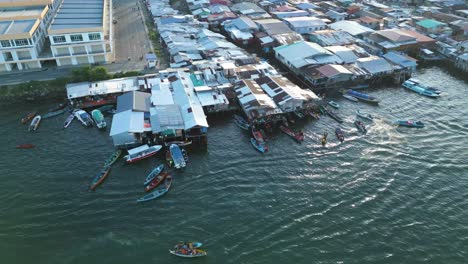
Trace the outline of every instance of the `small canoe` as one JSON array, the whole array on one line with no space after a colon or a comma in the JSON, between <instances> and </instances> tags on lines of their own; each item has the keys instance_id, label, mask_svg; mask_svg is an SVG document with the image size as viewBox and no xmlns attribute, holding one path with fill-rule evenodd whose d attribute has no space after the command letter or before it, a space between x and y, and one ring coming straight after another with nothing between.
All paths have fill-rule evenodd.
<instances>
[{"instance_id":1,"label":"small canoe","mask_svg":"<svg viewBox=\"0 0 468 264\"><path fill-rule=\"evenodd\" d=\"M73 113L71 113L67 118L64 123L63 127L64 129L68 127L74 119L75 118L75 114Z\"/></svg>"},{"instance_id":2,"label":"small canoe","mask_svg":"<svg viewBox=\"0 0 468 264\"><path fill-rule=\"evenodd\" d=\"M16 148L19 149L28 149L35 148L35 145L33 144L19 144L21 145L17 145Z\"/></svg>"},{"instance_id":3,"label":"small canoe","mask_svg":"<svg viewBox=\"0 0 468 264\"><path fill-rule=\"evenodd\" d=\"M245 130L249 130L250 125L249 124L245 119L238 115L234 115L234 121L240 128Z\"/></svg>"},{"instance_id":4,"label":"small canoe","mask_svg":"<svg viewBox=\"0 0 468 264\"><path fill-rule=\"evenodd\" d=\"M332 111L328 110L327 113L329 116L338 122L341 123L343 122L343 119L337 115L337 114Z\"/></svg>"},{"instance_id":5,"label":"small canoe","mask_svg":"<svg viewBox=\"0 0 468 264\"><path fill-rule=\"evenodd\" d=\"M356 112L358 117L372 121L375 118L372 115L361 111L358 109Z\"/></svg>"},{"instance_id":6,"label":"small canoe","mask_svg":"<svg viewBox=\"0 0 468 264\"><path fill-rule=\"evenodd\" d=\"M423 128L425 126L423 122L419 121L414 121L402 120L398 120L393 123L400 126L408 127L417 128Z\"/></svg>"},{"instance_id":7,"label":"small canoe","mask_svg":"<svg viewBox=\"0 0 468 264\"><path fill-rule=\"evenodd\" d=\"M296 142L301 143L304 139L304 134L301 132L296 132L291 129L288 127L282 125L282 126L279 127L281 131L289 136L295 140Z\"/></svg>"},{"instance_id":8,"label":"small canoe","mask_svg":"<svg viewBox=\"0 0 468 264\"><path fill-rule=\"evenodd\" d=\"M165 172L163 172L153 178L150 182L150 183L145 186L145 192L148 192L152 190L162 183L166 178L167 177L171 175Z\"/></svg>"},{"instance_id":9,"label":"small canoe","mask_svg":"<svg viewBox=\"0 0 468 264\"><path fill-rule=\"evenodd\" d=\"M41 116L39 115L38 115L34 117L29 127L29 131L36 131L39 125L41 120Z\"/></svg>"},{"instance_id":10,"label":"small canoe","mask_svg":"<svg viewBox=\"0 0 468 264\"><path fill-rule=\"evenodd\" d=\"M33 112L28 113L28 115L21 119L21 123L24 124L26 124L28 122L37 115L37 111L33 111Z\"/></svg>"},{"instance_id":11,"label":"small canoe","mask_svg":"<svg viewBox=\"0 0 468 264\"><path fill-rule=\"evenodd\" d=\"M267 150L267 149L263 143L256 140L257 139L251 138L250 137L250 141L253 147L261 153L265 153Z\"/></svg>"},{"instance_id":12,"label":"small canoe","mask_svg":"<svg viewBox=\"0 0 468 264\"><path fill-rule=\"evenodd\" d=\"M343 94L343 97L349 100L354 102L358 102L358 99L355 97L351 95L347 94Z\"/></svg>"},{"instance_id":13,"label":"small canoe","mask_svg":"<svg viewBox=\"0 0 468 264\"><path fill-rule=\"evenodd\" d=\"M367 132L367 130L363 122L358 120L357 119L354 123L358 130L363 133L366 134Z\"/></svg>"},{"instance_id":14,"label":"small canoe","mask_svg":"<svg viewBox=\"0 0 468 264\"><path fill-rule=\"evenodd\" d=\"M147 176L145 180L144 185L145 186L152 182L164 169L164 164L160 164L160 165L153 169Z\"/></svg>"},{"instance_id":15,"label":"small canoe","mask_svg":"<svg viewBox=\"0 0 468 264\"><path fill-rule=\"evenodd\" d=\"M155 199L160 197L166 194L169 190L172 184L173 180L172 176L170 175L168 175L165 179L164 187L155 190L138 199L137 198L137 202L143 202Z\"/></svg>"},{"instance_id":16,"label":"small canoe","mask_svg":"<svg viewBox=\"0 0 468 264\"><path fill-rule=\"evenodd\" d=\"M121 149L116 150L105 162L104 165L105 167L110 166L112 166L119 158L123 152Z\"/></svg>"},{"instance_id":17,"label":"small canoe","mask_svg":"<svg viewBox=\"0 0 468 264\"><path fill-rule=\"evenodd\" d=\"M336 109L337 109L341 106L339 104L333 101L329 101L328 104L329 105Z\"/></svg>"},{"instance_id":18,"label":"small canoe","mask_svg":"<svg viewBox=\"0 0 468 264\"><path fill-rule=\"evenodd\" d=\"M342 143L344 140L344 135L343 131L339 128L336 128L335 131L336 136Z\"/></svg>"},{"instance_id":19,"label":"small canoe","mask_svg":"<svg viewBox=\"0 0 468 264\"><path fill-rule=\"evenodd\" d=\"M93 190L99 186L107 177L108 176L111 169L111 166L106 166L108 167L104 167L100 173L96 175L91 184L90 189Z\"/></svg>"},{"instance_id":20,"label":"small canoe","mask_svg":"<svg viewBox=\"0 0 468 264\"><path fill-rule=\"evenodd\" d=\"M57 116L62 114L66 112L66 110L64 109L60 109L52 112L49 112L43 115L42 118L45 119Z\"/></svg>"}]
</instances>

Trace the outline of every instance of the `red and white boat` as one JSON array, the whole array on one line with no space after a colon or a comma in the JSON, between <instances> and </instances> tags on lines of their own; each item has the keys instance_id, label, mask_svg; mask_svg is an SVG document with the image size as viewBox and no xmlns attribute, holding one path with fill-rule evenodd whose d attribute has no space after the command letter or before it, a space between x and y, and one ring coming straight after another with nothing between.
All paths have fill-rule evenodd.
<instances>
[{"instance_id":1,"label":"red and white boat","mask_svg":"<svg viewBox=\"0 0 468 264\"><path fill-rule=\"evenodd\" d=\"M169 174L165 172L162 172L161 174L156 177L156 178L151 181L151 183L146 186L145 187L145 191L148 192L155 188L163 182Z\"/></svg>"},{"instance_id":2,"label":"red and white boat","mask_svg":"<svg viewBox=\"0 0 468 264\"><path fill-rule=\"evenodd\" d=\"M266 143L265 137L263 135L260 130L258 130L253 126L252 125L251 131L253 136L256 141L262 145L265 152L269 151L269 148L267 144Z\"/></svg>"},{"instance_id":3,"label":"red and white boat","mask_svg":"<svg viewBox=\"0 0 468 264\"><path fill-rule=\"evenodd\" d=\"M133 163L140 160L145 159L149 157L154 156L162 147L161 145L157 145L149 147L149 146L145 144L139 147L132 149L128 150L128 155L124 156L125 161L128 163Z\"/></svg>"},{"instance_id":4,"label":"red and white boat","mask_svg":"<svg viewBox=\"0 0 468 264\"><path fill-rule=\"evenodd\" d=\"M299 143L300 143L304 140L304 136L303 132L296 132L291 129L288 127L282 125L279 127L281 131L291 137L296 141Z\"/></svg>"}]
</instances>

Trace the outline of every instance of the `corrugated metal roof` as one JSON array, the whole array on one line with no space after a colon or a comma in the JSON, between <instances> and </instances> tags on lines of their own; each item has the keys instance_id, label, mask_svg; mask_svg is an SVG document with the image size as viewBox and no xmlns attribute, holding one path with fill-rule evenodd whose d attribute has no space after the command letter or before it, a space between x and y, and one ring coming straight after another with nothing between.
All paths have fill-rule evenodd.
<instances>
[{"instance_id":1,"label":"corrugated metal roof","mask_svg":"<svg viewBox=\"0 0 468 264\"><path fill-rule=\"evenodd\" d=\"M315 43L308 42L304 41L302 41L287 45L281 46L274 49L276 53L280 55L292 65L296 68L300 68L307 65L314 64L318 64L322 63L331 62L341 63L341 60L327 50Z\"/></svg>"},{"instance_id":2,"label":"corrugated metal roof","mask_svg":"<svg viewBox=\"0 0 468 264\"><path fill-rule=\"evenodd\" d=\"M366 33L374 32L374 30L370 28L364 26L360 24L355 21L343 20L344 21L340 21L330 24L330 27L335 30L342 30L347 32L354 36Z\"/></svg>"},{"instance_id":3,"label":"corrugated metal roof","mask_svg":"<svg viewBox=\"0 0 468 264\"><path fill-rule=\"evenodd\" d=\"M175 104L170 104L166 105L159 105L150 108L150 118L152 130L153 133L159 133L163 131L168 130L175 129L173 130L181 129L185 129L183 118L179 106Z\"/></svg>"}]
</instances>

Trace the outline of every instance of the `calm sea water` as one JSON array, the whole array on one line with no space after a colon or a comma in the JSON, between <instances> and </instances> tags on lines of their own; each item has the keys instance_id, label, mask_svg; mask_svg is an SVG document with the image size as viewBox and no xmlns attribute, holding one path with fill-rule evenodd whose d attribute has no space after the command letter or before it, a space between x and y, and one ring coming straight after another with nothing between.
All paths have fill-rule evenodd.
<instances>
[{"instance_id":1,"label":"calm sea water","mask_svg":"<svg viewBox=\"0 0 468 264\"><path fill-rule=\"evenodd\" d=\"M94 192L88 191L89 182L113 149L108 133L83 127L75 120L67 131L60 129L66 116L44 120L36 133L30 133L18 120L32 109L46 110L57 103L45 102L41 105L21 104L0 107L0 120L2 153L0 167L0 263L89 263L186 263L186 260L169 255L168 249L180 240L195 240L204 242L209 256L193 261L197 263L466 263L468 254L468 85L438 67L420 70L416 77L445 91L441 99L433 100L397 87L383 88L368 92L383 100L378 107L335 98L342 106L338 113L346 119L342 127L347 139L341 145L332 132L339 124L325 116L319 121L308 120L295 125L305 130L306 140L301 146L279 132L270 142L271 152L265 155L258 154L249 143L249 135L237 127L228 116L210 120L208 151L190 153L189 165L184 172L175 172L175 183L169 193L161 199L138 205L135 200L144 194L142 183L147 173L162 160L154 158L133 165L115 164L107 181ZM352 123L358 108L376 114L379 118L368 125L368 135L359 134ZM422 129L395 128L390 122L400 119L421 119L427 126ZM330 132L327 148L320 147L320 135L326 130ZM15 146L22 143L35 143L37 148L29 150L16 150Z\"/></svg>"}]
</instances>

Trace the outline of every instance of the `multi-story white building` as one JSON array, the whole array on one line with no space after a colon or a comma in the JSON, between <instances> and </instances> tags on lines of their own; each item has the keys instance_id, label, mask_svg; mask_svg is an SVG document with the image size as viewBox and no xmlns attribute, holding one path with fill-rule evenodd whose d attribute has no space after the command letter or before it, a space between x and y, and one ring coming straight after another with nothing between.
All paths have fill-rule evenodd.
<instances>
[{"instance_id":1,"label":"multi-story white building","mask_svg":"<svg viewBox=\"0 0 468 264\"><path fill-rule=\"evenodd\" d=\"M0 72L18 70L24 70L42 68L44 62L55 62L56 66L100 63L107 62L111 48L111 30L110 15L111 5L110 0L1 0L0 5Z\"/></svg>"}]
</instances>

